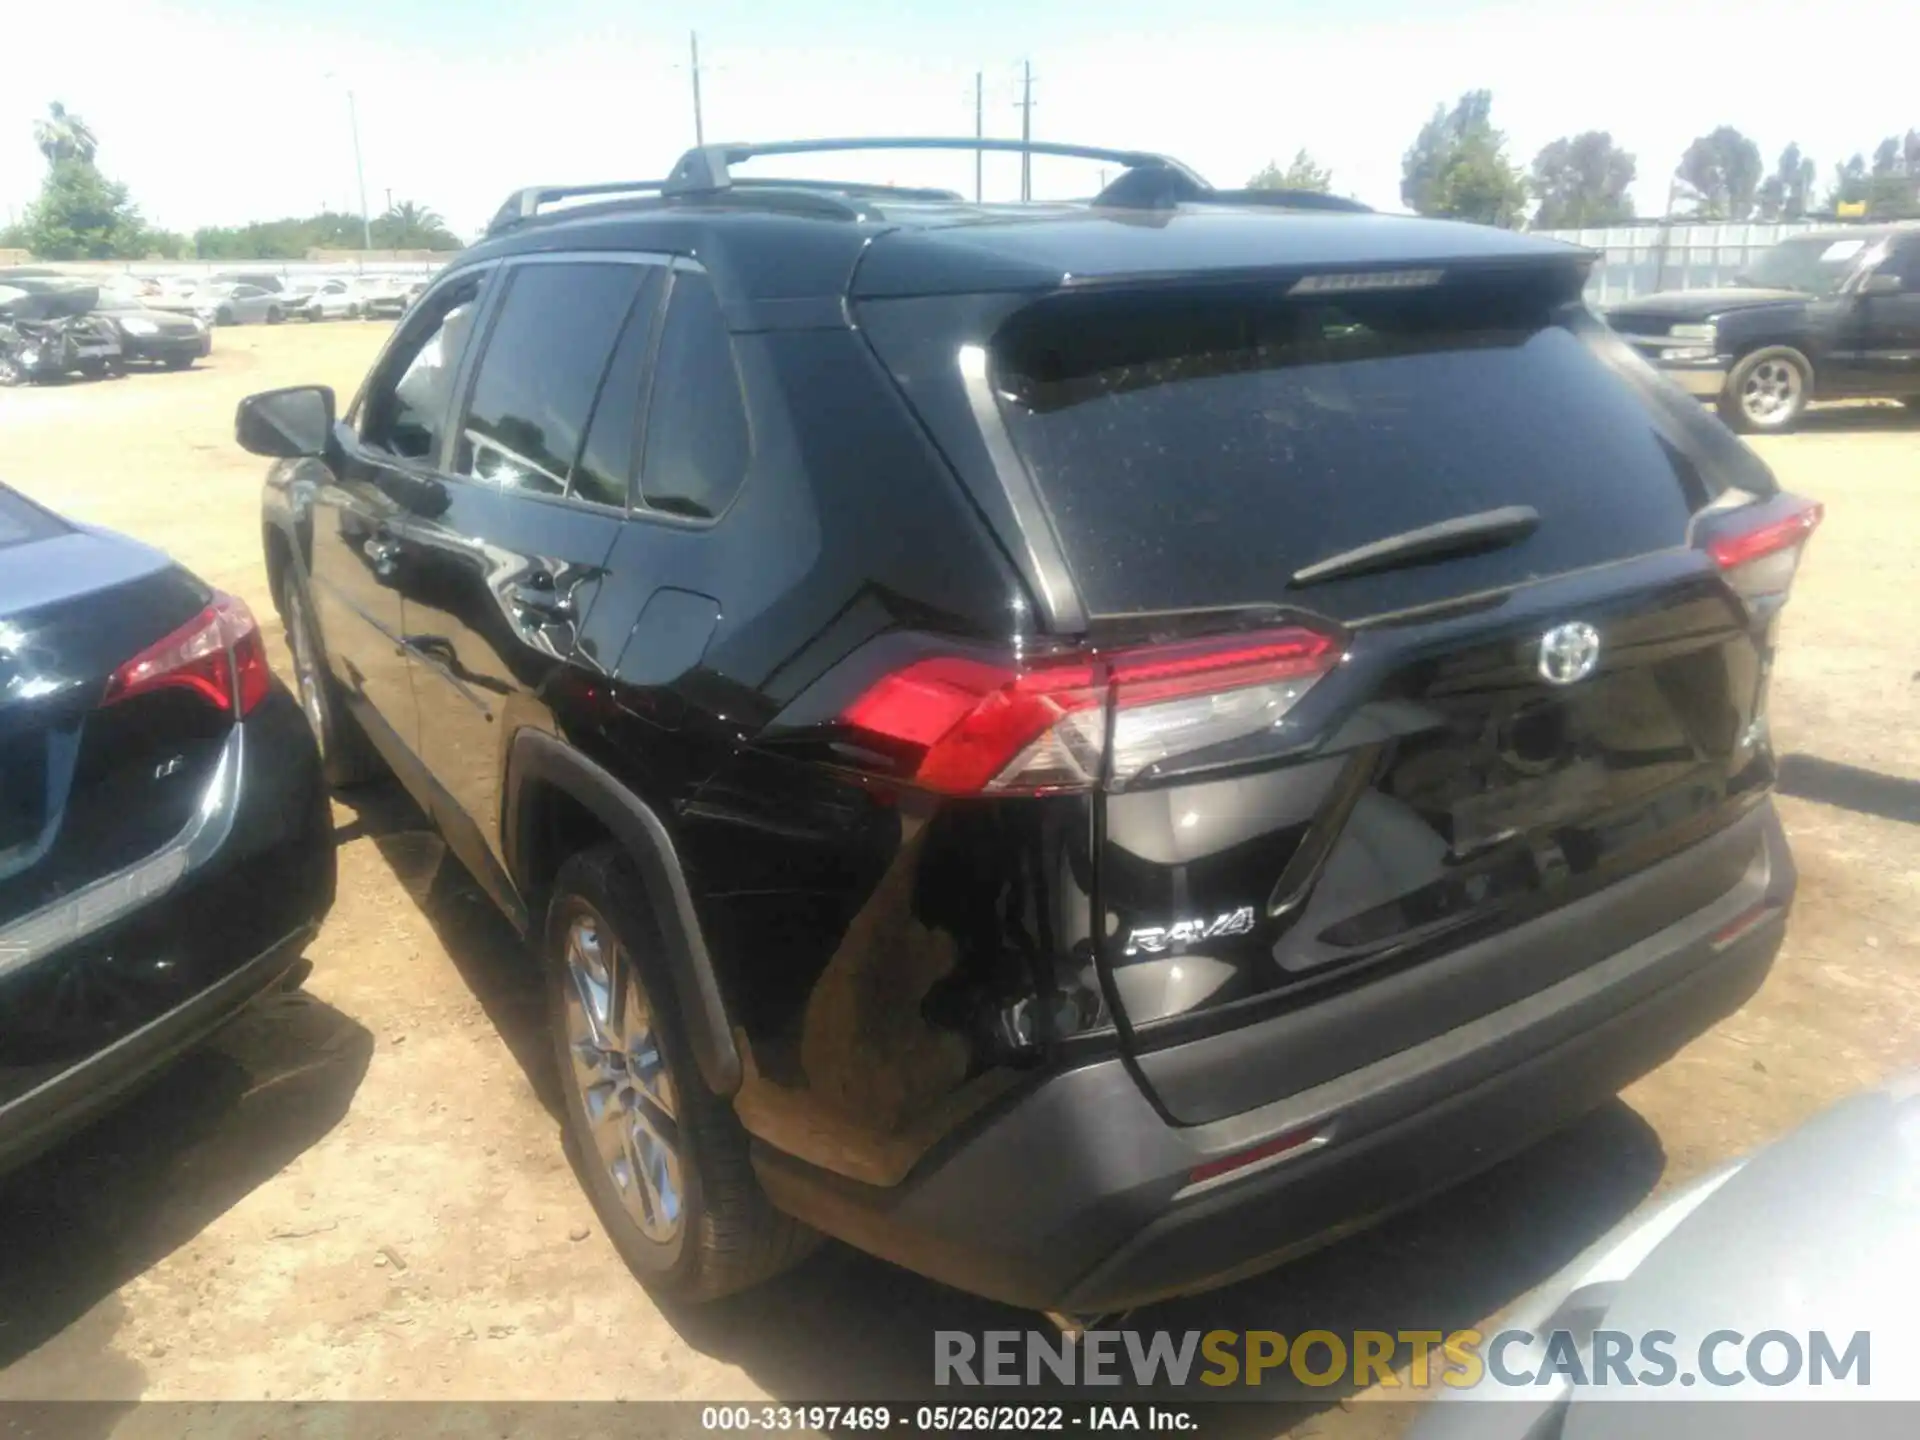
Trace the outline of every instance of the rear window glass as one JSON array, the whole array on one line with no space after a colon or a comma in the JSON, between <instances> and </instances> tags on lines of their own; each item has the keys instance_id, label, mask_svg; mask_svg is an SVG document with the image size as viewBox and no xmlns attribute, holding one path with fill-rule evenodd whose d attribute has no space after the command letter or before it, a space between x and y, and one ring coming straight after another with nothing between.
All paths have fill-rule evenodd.
<instances>
[{"instance_id":1,"label":"rear window glass","mask_svg":"<svg viewBox=\"0 0 1920 1440\"><path fill-rule=\"evenodd\" d=\"M0 487L0 550L15 545L43 539L66 532L67 527L55 517L33 505L17 494Z\"/></svg>"},{"instance_id":2,"label":"rear window glass","mask_svg":"<svg viewBox=\"0 0 1920 1440\"><path fill-rule=\"evenodd\" d=\"M1508 283L1296 299L1256 292L1063 297L1018 314L995 341L995 384L1011 435L1037 482L1088 608L1097 615L1290 601L1353 619L1682 544L1690 514L1726 484L1709 452L1687 438L1690 421L1649 397L1649 382L1580 308ZM1507 506L1533 506L1543 518L1534 534L1510 548L1293 590L1288 578L1313 562L1411 529Z\"/></svg>"}]
</instances>

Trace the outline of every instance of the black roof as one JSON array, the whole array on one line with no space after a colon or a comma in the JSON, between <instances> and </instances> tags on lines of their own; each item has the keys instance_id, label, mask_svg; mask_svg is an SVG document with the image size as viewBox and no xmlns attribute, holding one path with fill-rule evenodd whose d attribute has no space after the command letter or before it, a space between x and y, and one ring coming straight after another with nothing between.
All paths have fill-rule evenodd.
<instances>
[{"instance_id":1,"label":"black roof","mask_svg":"<svg viewBox=\"0 0 1920 1440\"><path fill-rule=\"evenodd\" d=\"M1121 165L1121 177L1087 201L977 204L949 192L829 181L735 179L729 167L755 155L865 149L1021 150L1021 143L967 138L799 142L714 146L688 153L665 181L529 187L509 197L486 238L462 260L541 251L652 250L698 257L714 275L723 300L749 305L964 292L1048 290L1062 286L1286 269L1369 268L1550 259L1584 263L1592 253L1557 241L1472 224L1377 214L1357 202L1298 192L1218 191L1179 162L1148 153L1035 143L1033 153L1080 155ZM562 201L588 201L562 210L541 208Z\"/></svg>"}]
</instances>

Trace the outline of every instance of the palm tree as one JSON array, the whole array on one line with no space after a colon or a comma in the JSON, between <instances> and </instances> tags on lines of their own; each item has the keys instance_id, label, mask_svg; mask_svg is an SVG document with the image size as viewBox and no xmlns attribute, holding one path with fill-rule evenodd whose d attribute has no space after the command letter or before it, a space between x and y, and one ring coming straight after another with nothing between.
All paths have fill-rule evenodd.
<instances>
[{"instance_id":1,"label":"palm tree","mask_svg":"<svg viewBox=\"0 0 1920 1440\"><path fill-rule=\"evenodd\" d=\"M373 222L376 239L384 248L401 249L458 249L459 241L447 228L442 217L430 208L408 201L402 201L394 204Z\"/></svg>"},{"instance_id":2,"label":"palm tree","mask_svg":"<svg viewBox=\"0 0 1920 1440\"><path fill-rule=\"evenodd\" d=\"M50 164L65 160L77 160L88 165L93 162L97 149L97 139L85 121L67 111L62 103L56 101L49 104L49 117L34 123L34 143Z\"/></svg>"}]
</instances>

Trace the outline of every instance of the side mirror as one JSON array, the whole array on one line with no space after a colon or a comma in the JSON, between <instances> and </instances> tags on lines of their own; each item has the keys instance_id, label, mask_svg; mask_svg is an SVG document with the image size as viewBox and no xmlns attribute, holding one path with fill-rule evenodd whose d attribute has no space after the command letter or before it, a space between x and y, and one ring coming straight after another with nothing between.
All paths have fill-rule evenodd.
<instances>
[{"instance_id":1,"label":"side mirror","mask_svg":"<svg viewBox=\"0 0 1920 1440\"><path fill-rule=\"evenodd\" d=\"M255 394L242 400L237 408L235 432L237 443L249 452L266 457L286 459L319 458L326 454L335 421L335 394L328 386L298 386Z\"/></svg>"},{"instance_id":2,"label":"side mirror","mask_svg":"<svg viewBox=\"0 0 1920 1440\"><path fill-rule=\"evenodd\" d=\"M1863 296L1888 295L1902 293L1905 287L1901 277L1892 273L1880 272L1864 277L1858 289L1858 293Z\"/></svg>"}]
</instances>

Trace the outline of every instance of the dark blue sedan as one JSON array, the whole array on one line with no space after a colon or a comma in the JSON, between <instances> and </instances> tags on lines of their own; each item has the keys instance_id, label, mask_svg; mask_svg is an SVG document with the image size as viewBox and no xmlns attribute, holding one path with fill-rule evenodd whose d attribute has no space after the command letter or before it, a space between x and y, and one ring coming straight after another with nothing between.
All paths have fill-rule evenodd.
<instances>
[{"instance_id":1,"label":"dark blue sedan","mask_svg":"<svg viewBox=\"0 0 1920 1440\"><path fill-rule=\"evenodd\" d=\"M301 708L269 671L261 631L243 602L211 589L166 556L121 536L68 522L0 485L0 1169L10 1168L93 1116L288 975L332 904L336 883L331 817L314 738Z\"/></svg>"}]
</instances>

